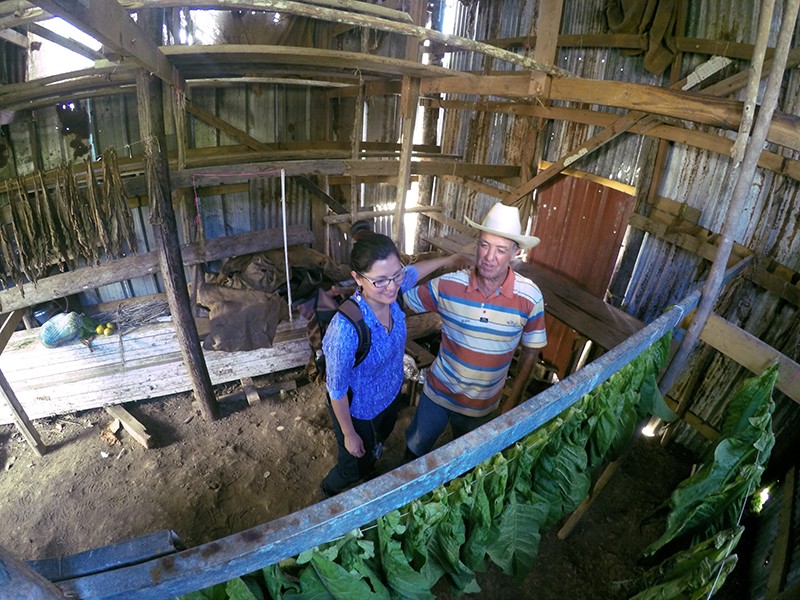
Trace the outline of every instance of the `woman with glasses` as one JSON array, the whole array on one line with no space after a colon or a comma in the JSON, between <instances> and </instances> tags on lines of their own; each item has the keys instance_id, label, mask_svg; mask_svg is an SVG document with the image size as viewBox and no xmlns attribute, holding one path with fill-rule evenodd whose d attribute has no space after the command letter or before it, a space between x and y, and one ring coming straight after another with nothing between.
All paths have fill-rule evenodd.
<instances>
[{"instance_id":1,"label":"woman with glasses","mask_svg":"<svg viewBox=\"0 0 800 600\"><path fill-rule=\"evenodd\" d=\"M457 255L423 261L404 267L395 243L385 235L361 231L351 253L350 264L353 277L358 286L353 298L358 305L371 334L371 348L362 362L354 366L359 337L355 325L338 312L332 319L323 339L323 350L326 361L326 383L329 401L328 405L338 446L338 461L322 482L322 493L328 498L364 478L372 469L380 455L383 443L391 433L401 406L400 392L404 377L403 362L406 338L405 314L397 302L398 295L410 289L422 278L442 267L454 267L465 260Z\"/></svg>"}]
</instances>

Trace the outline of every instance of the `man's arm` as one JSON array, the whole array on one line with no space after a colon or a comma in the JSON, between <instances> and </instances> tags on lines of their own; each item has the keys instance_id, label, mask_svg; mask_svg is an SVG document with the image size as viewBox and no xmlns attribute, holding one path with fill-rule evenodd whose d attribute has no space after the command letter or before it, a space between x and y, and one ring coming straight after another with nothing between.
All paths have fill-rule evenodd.
<instances>
[{"instance_id":1,"label":"man's arm","mask_svg":"<svg viewBox=\"0 0 800 600\"><path fill-rule=\"evenodd\" d=\"M528 382L534 366L538 359L540 350L537 348L531 348L523 346L521 351L517 374L513 383L512 388L508 396L501 402L500 409L501 414L510 410L516 406L520 401L520 397L524 390Z\"/></svg>"}]
</instances>

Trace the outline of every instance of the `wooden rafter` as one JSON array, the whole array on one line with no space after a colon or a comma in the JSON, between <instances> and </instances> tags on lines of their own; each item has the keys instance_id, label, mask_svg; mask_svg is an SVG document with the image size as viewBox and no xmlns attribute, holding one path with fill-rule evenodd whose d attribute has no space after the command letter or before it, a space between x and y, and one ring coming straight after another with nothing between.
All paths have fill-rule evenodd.
<instances>
[{"instance_id":1,"label":"wooden rafter","mask_svg":"<svg viewBox=\"0 0 800 600\"><path fill-rule=\"evenodd\" d=\"M106 0L86 0L82 3L71 0L36 0L39 6L50 13L60 17L91 36L121 55L120 61L131 59L166 83L180 90L185 90L186 86L182 77L148 35L132 20L130 16L116 1L110 2Z\"/></svg>"},{"instance_id":2,"label":"wooden rafter","mask_svg":"<svg viewBox=\"0 0 800 600\"><path fill-rule=\"evenodd\" d=\"M50 41L62 47L92 60L99 60L103 58L103 54L77 41L58 34L45 27L35 23L27 24L27 30L31 33Z\"/></svg>"}]
</instances>

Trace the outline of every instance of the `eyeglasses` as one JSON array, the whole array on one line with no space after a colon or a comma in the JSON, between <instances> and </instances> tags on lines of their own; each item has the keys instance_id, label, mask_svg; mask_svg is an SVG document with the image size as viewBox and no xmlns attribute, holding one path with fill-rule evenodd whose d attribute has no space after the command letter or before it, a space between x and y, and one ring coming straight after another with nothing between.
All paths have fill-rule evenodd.
<instances>
[{"instance_id":1,"label":"eyeglasses","mask_svg":"<svg viewBox=\"0 0 800 600\"><path fill-rule=\"evenodd\" d=\"M390 278L373 279L359 272L358 275L370 282L375 288L383 288L388 287L390 283L394 283L399 286L402 282L406 273L406 267L404 266L398 274Z\"/></svg>"}]
</instances>

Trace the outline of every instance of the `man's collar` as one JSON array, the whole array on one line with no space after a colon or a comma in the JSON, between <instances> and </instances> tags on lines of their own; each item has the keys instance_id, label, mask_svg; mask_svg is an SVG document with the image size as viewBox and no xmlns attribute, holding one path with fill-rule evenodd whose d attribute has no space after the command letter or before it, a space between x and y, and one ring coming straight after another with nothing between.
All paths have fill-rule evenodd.
<instances>
[{"instance_id":1,"label":"man's collar","mask_svg":"<svg viewBox=\"0 0 800 600\"><path fill-rule=\"evenodd\" d=\"M499 288L500 294L509 298L513 298L514 282L514 270L509 266L506 276ZM467 292L474 292L480 289L478 284L477 275L477 267L473 267L470 271L469 279L467 287ZM493 292L496 290L490 290Z\"/></svg>"}]
</instances>

